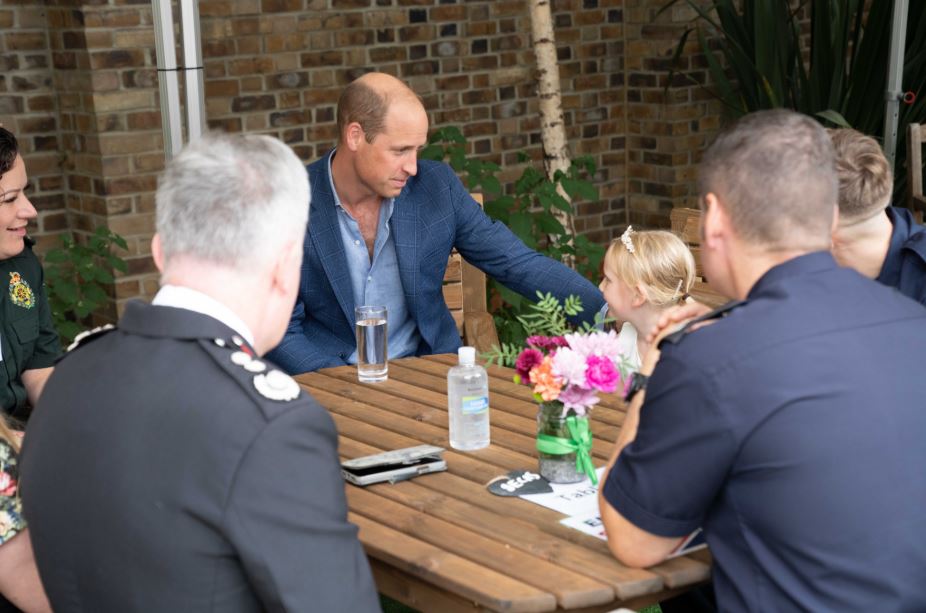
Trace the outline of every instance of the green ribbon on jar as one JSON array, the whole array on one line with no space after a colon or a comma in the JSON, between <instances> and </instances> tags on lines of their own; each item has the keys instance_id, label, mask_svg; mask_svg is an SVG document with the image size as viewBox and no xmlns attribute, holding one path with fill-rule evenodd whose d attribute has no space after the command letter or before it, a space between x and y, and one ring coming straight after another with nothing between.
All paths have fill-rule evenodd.
<instances>
[{"instance_id":1,"label":"green ribbon on jar","mask_svg":"<svg viewBox=\"0 0 926 613\"><path fill-rule=\"evenodd\" d=\"M588 417L568 416L565 421L571 438L567 439L544 434L537 434L536 448L542 453L553 455L564 455L572 453L576 453L576 465L577 471L585 473L594 485L598 484L597 475L591 459L592 437Z\"/></svg>"}]
</instances>

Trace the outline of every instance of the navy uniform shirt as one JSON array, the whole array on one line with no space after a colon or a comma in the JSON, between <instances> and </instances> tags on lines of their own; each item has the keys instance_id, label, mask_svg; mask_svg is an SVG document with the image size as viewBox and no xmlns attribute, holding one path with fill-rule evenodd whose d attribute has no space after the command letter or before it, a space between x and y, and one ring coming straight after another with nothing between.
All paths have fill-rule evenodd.
<instances>
[{"instance_id":1,"label":"navy uniform shirt","mask_svg":"<svg viewBox=\"0 0 926 613\"><path fill-rule=\"evenodd\" d=\"M43 286L44 278L42 267L31 249L32 241L27 239L26 246L21 253L11 258L0 260L0 281L4 290L0 295L2 303L2 324L0 332L0 400L4 412L13 413L27 404L27 395L21 379L22 372L26 370L51 367L61 352L60 343Z\"/></svg>"},{"instance_id":2,"label":"navy uniform shirt","mask_svg":"<svg viewBox=\"0 0 926 613\"><path fill-rule=\"evenodd\" d=\"M818 252L799 257L771 269L753 286L747 301L720 320L663 345L661 358L650 380L636 439L623 450L604 487L604 496L628 521L653 534L678 538L703 525L714 559L714 580L719 608L732 611L882 611L921 610L926 600L926 376L926 311L917 303L848 269L839 268L829 253Z\"/></svg>"},{"instance_id":3,"label":"navy uniform shirt","mask_svg":"<svg viewBox=\"0 0 926 613\"><path fill-rule=\"evenodd\" d=\"M888 207L886 212L893 226L889 249L884 263L877 279L880 283L897 288L903 294L926 305L926 227L916 224L910 211L902 208Z\"/></svg>"}]
</instances>

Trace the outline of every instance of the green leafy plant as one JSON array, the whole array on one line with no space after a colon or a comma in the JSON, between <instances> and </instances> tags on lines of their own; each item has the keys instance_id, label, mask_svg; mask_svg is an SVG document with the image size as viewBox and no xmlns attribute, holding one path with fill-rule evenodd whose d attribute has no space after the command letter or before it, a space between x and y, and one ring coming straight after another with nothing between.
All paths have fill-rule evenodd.
<instances>
[{"instance_id":1,"label":"green leafy plant","mask_svg":"<svg viewBox=\"0 0 926 613\"><path fill-rule=\"evenodd\" d=\"M556 210L573 214L573 205L556 190L559 185L572 201L598 199L598 190L590 179L596 172L595 163L589 155L576 158L566 172L557 171L551 181L544 172L533 165L526 166L519 178L506 191L496 175L502 168L496 164L466 156L466 139L458 128L451 126L435 130L420 155L421 159L446 160L463 178L469 190L483 192L485 212L492 218L501 221L528 246L560 262L568 256L574 256L578 272L596 283L605 249L582 235L574 235L557 219ZM490 279L489 286L500 341L521 345L528 334L520 317L531 312L531 301ZM517 155L521 163L529 162L529 156L522 152Z\"/></svg>"},{"instance_id":2,"label":"green leafy plant","mask_svg":"<svg viewBox=\"0 0 926 613\"><path fill-rule=\"evenodd\" d=\"M583 322L578 325L571 324L567 319L581 313L583 309L580 297L573 295L569 296L562 304L550 293L545 294L537 291L537 303L528 303L522 314L515 316L525 332L525 337L536 336L559 337L572 332L588 333L606 321L597 314L595 323ZM488 364L496 364L504 366L513 366L525 343L502 342L500 346L496 346L481 356L486 359Z\"/></svg>"},{"instance_id":3,"label":"green leafy plant","mask_svg":"<svg viewBox=\"0 0 926 613\"><path fill-rule=\"evenodd\" d=\"M888 61L893 2L854 0L803 0L798 3L780 1L740 2L733 0L715 0L709 4L692 0L684 0L697 14L693 24L682 36L676 48L674 60L679 58L690 35L694 33L705 56L713 85L709 90L734 117L758 110L782 107L796 110L838 127L850 127L883 140ZM895 160L895 200L901 197L906 188L906 151L903 140L908 123L926 123L926 2L910 2L908 13L902 87L917 94L914 104L901 105L898 129L899 140ZM809 50L802 43L802 9L810 6ZM681 0L670 0L660 10L664 11Z\"/></svg>"},{"instance_id":4,"label":"green leafy plant","mask_svg":"<svg viewBox=\"0 0 926 613\"><path fill-rule=\"evenodd\" d=\"M62 339L69 343L82 329L87 328L86 322L91 313L103 305L109 298L104 286L113 284L115 280L111 270L127 271L127 263L113 252L115 247L127 250L127 243L121 236L104 227L99 227L83 242L78 242L69 234L61 236L61 247L50 250L44 257L46 289L54 323Z\"/></svg>"}]
</instances>

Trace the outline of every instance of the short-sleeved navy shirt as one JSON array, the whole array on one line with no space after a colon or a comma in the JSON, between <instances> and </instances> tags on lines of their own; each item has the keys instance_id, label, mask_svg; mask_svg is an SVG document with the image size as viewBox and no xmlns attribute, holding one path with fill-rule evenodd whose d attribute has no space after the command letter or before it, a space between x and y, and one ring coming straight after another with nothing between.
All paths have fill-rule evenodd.
<instances>
[{"instance_id":1,"label":"short-sleeved navy shirt","mask_svg":"<svg viewBox=\"0 0 926 613\"><path fill-rule=\"evenodd\" d=\"M746 301L721 320L683 336L676 344L663 343L661 358L649 382L636 439L623 450L604 487L604 496L628 521L655 535L682 536L702 525L715 560L714 580L719 608L734 611L769 611L922 610L926 597L926 423L926 311L919 304L848 269L839 268L829 253L819 252L798 257L771 269L754 285Z\"/></svg>"},{"instance_id":2,"label":"short-sleeved navy shirt","mask_svg":"<svg viewBox=\"0 0 926 613\"><path fill-rule=\"evenodd\" d=\"M877 281L886 285L897 288L903 294L926 305L926 227L916 224L909 210L900 208L888 207L886 212L893 226L889 249Z\"/></svg>"},{"instance_id":3,"label":"short-sleeved navy shirt","mask_svg":"<svg viewBox=\"0 0 926 613\"><path fill-rule=\"evenodd\" d=\"M0 261L0 339L0 408L7 413L13 413L27 405L28 401L26 389L21 378L23 371L51 367L61 354L60 343L44 288L44 274L41 265L31 249L32 241L27 238L25 247L20 254Z\"/></svg>"}]
</instances>

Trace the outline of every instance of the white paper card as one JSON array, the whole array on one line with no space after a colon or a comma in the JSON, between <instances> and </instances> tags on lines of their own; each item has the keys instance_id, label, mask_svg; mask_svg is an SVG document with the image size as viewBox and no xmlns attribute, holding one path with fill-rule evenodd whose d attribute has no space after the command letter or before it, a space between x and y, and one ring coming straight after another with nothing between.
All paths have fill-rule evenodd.
<instances>
[{"instance_id":1,"label":"white paper card","mask_svg":"<svg viewBox=\"0 0 926 613\"><path fill-rule=\"evenodd\" d=\"M587 478L580 482L572 484L551 484L553 493L534 494L520 496L521 498L570 516L581 515L586 515L590 512L598 513L598 486L594 484ZM600 483L601 477L604 467L599 467L596 471Z\"/></svg>"}]
</instances>

